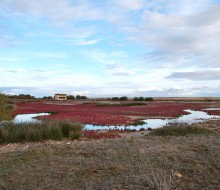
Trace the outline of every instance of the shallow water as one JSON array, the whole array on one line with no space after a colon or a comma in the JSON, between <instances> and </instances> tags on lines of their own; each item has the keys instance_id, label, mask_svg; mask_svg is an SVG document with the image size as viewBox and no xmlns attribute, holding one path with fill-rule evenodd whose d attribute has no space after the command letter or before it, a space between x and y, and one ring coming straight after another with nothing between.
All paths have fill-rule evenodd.
<instances>
[{"instance_id":1,"label":"shallow water","mask_svg":"<svg viewBox=\"0 0 220 190\"><path fill-rule=\"evenodd\" d=\"M152 128L151 129L159 128L165 126L169 124L176 123L180 124L181 123L185 123L190 124L202 122L206 121L210 119L220 119L220 116L210 115L205 112L201 111L195 111L191 110L187 109L189 110L183 110L191 114L181 116L181 117L173 119L150 119L142 120L146 123L145 124L136 126L122 126L124 125L118 126L112 125L108 126L104 126L87 124L84 128L87 130L133 130L148 129Z\"/></svg>"},{"instance_id":2,"label":"shallow water","mask_svg":"<svg viewBox=\"0 0 220 190\"><path fill-rule=\"evenodd\" d=\"M14 123L30 122L36 122L34 123L42 122L34 117L40 116L51 115L48 113L38 113L36 114L20 114L16 116L13 120Z\"/></svg>"},{"instance_id":3,"label":"shallow water","mask_svg":"<svg viewBox=\"0 0 220 190\"><path fill-rule=\"evenodd\" d=\"M208 113L201 111L194 111L189 109L187 110L183 110L189 113L188 115L184 115L178 118L172 119L150 119L142 120L146 123L142 125L133 126L135 125L126 126L124 125L107 125L103 126L101 125L97 125L85 124L84 129L87 130L138 130L142 129L146 130L151 128L152 129L158 128L174 123L185 123L190 124L202 122L212 119L220 119L220 116L206 114ZM13 122L17 123L26 122L42 122L34 117L48 115L51 115L48 113L39 113L37 114L22 114L18 115L14 118Z\"/></svg>"}]
</instances>

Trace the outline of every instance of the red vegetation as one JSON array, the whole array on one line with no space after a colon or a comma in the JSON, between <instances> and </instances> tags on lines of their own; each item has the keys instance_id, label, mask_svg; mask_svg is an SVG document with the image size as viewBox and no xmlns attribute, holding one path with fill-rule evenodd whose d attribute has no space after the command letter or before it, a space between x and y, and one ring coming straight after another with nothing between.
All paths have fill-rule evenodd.
<instances>
[{"instance_id":1,"label":"red vegetation","mask_svg":"<svg viewBox=\"0 0 220 190\"><path fill-rule=\"evenodd\" d=\"M206 112L210 115L220 115L220 110L201 110Z\"/></svg>"},{"instance_id":2,"label":"red vegetation","mask_svg":"<svg viewBox=\"0 0 220 190\"><path fill-rule=\"evenodd\" d=\"M84 136L88 138L94 138L92 139L96 138L100 139L101 138L113 138L120 137L119 132L120 131L116 131L111 130L107 131L84 131Z\"/></svg>"},{"instance_id":3,"label":"red vegetation","mask_svg":"<svg viewBox=\"0 0 220 190\"><path fill-rule=\"evenodd\" d=\"M145 106L97 106L94 104L77 104L73 105L52 103L36 102L37 103L25 103L17 104L17 108L13 115L21 114L25 114L47 112L54 112L58 113L47 116L40 117L42 118L54 120L61 120L65 119L74 120L80 122L84 124L111 125L115 125L132 124L135 120L128 116L138 116L147 117L152 116L171 117L175 117L178 115L188 114L182 110L186 109L201 110L205 105L201 103L195 103L163 102L150 102Z\"/></svg>"}]
</instances>

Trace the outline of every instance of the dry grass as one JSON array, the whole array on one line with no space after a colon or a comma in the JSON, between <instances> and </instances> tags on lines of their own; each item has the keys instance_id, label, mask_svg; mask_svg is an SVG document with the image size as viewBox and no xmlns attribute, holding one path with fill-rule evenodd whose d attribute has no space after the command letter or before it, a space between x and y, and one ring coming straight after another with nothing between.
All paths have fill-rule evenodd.
<instances>
[{"instance_id":1,"label":"dry grass","mask_svg":"<svg viewBox=\"0 0 220 190\"><path fill-rule=\"evenodd\" d=\"M151 135L160 136L182 136L199 135L210 135L214 134L214 132L207 128L196 126L187 125L181 124L182 125L176 124L176 125L174 124L170 126L166 126L162 128L158 128L153 130L151 134Z\"/></svg>"},{"instance_id":2,"label":"dry grass","mask_svg":"<svg viewBox=\"0 0 220 190\"><path fill-rule=\"evenodd\" d=\"M198 135L187 137L168 137L148 136L140 138L106 140L74 141L69 142L61 141L59 142L51 141L40 143L0 145L0 189L6 189L10 190L19 189L26 190L30 189L37 190L45 189L56 190L60 189L93 190L136 190L159 189L163 190L174 189L191 189L195 190L208 189L218 189L220 182L220 137L215 135L205 136Z\"/></svg>"},{"instance_id":3,"label":"dry grass","mask_svg":"<svg viewBox=\"0 0 220 190\"><path fill-rule=\"evenodd\" d=\"M12 115L11 115L14 108L12 104L8 104L6 101L6 97L5 95L0 93L0 122L3 120L8 120L12 119Z\"/></svg>"}]
</instances>

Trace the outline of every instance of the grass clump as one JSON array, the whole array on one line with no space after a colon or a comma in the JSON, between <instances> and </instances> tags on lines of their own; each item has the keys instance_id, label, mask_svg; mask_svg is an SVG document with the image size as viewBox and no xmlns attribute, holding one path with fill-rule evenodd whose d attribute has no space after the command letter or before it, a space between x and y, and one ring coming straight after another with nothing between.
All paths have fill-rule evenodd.
<instances>
[{"instance_id":1,"label":"grass clump","mask_svg":"<svg viewBox=\"0 0 220 190\"><path fill-rule=\"evenodd\" d=\"M79 139L81 136L82 125L78 123L75 123L67 121L63 122L64 121L60 122L60 125L62 129L62 133L64 137L68 137L73 140L75 139Z\"/></svg>"},{"instance_id":2,"label":"grass clump","mask_svg":"<svg viewBox=\"0 0 220 190\"><path fill-rule=\"evenodd\" d=\"M175 126L175 125L171 126L167 126L162 128L155 129L151 134L151 135L158 136L180 136L197 135L210 135L214 133L210 130L209 129L200 127L192 126L186 125L188 126L179 125Z\"/></svg>"},{"instance_id":3,"label":"grass clump","mask_svg":"<svg viewBox=\"0 0 220 190\"><path fill-rule=\"evenodd\" d=\"M0 143L5 143L26 142L30 142L46 140L60 140L68 137L72 139L79 139L81 135L81 131L83 127L81 124L67 121L61 121L63 122L55 121L48 121L50 122L34 123L14 123L10 122L1 124L0 131Z\"/></svg>"}]
</instances>

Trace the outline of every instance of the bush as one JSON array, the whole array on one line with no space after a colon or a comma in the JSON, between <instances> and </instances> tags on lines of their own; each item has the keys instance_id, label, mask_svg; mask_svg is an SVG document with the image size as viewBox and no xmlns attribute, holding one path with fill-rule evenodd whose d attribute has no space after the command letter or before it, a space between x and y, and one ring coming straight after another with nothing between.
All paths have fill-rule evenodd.
<instances>
[{"instance_id":1,"label":"bush","mask_svg":"<svg viewBox=\"0 0 220 190\"><path fill-rule=\"evenodd\" d=\"M76 95L76 99L89 99L85 96L84 96Z\"/></svg>"},{"instance_id":2,"label":"bush","mask_svg":"<svg viewBox=\"0 0 220 190\"><path fill-rule=\"evenodd\" d=\"M112 97L112 100L119 100L119 98L117 97Z\"/></svg>"},{"instance_id":3,"label":"bush","mask_svg":"<svg viewBox=\"0 0 220 190\"><path fill-rule=\"evenodd\" d=\"M144 101L146 99L143 97L136 97L135 96L134 101Z\"/></svg>"},{"instance_id":4,"label":"bush","mask_svg":"<svg viewBox=\"0 0 220 190\"><path fill-rule=\"evenodd\" d=\"M68 95L67 98L67 99L71 100L75 100L76 98L76 97L72 95Z\"/></svg>"},{"instance_id":5,"label":"bush","mask_svg":"<svg viewBox=\"0 0 220 190\"><path fill-rule=\"evenodd\" d=\"M162 128L154 129L151 135L160 136L180 136L197 135L209 135L214 133L210 130L206 128L191 126L187 125L187 126L180 125L175 126L176 125L172 126L167 126Z\"/></svg>"},{"instance_id":6,"label":"bush","mask_svg":"<svg viewBox=\"0 0 220 190\"><path fill-rule=\"evenodd\" d=\"M151 97L147 97L146 96L145 101L153 101L153 98Z\"/></svg>"},{"instance_id":7,"label":"bush","mask_svg":"<svg viewBox=\"0 0 220 190\"><path fill-rule=\"evenodd\" d=\"M126 101L124 100L128 100L128 97L126 96L122 96L124 97L120 97L119 100Z\"/></svg>"}]
</instances>

